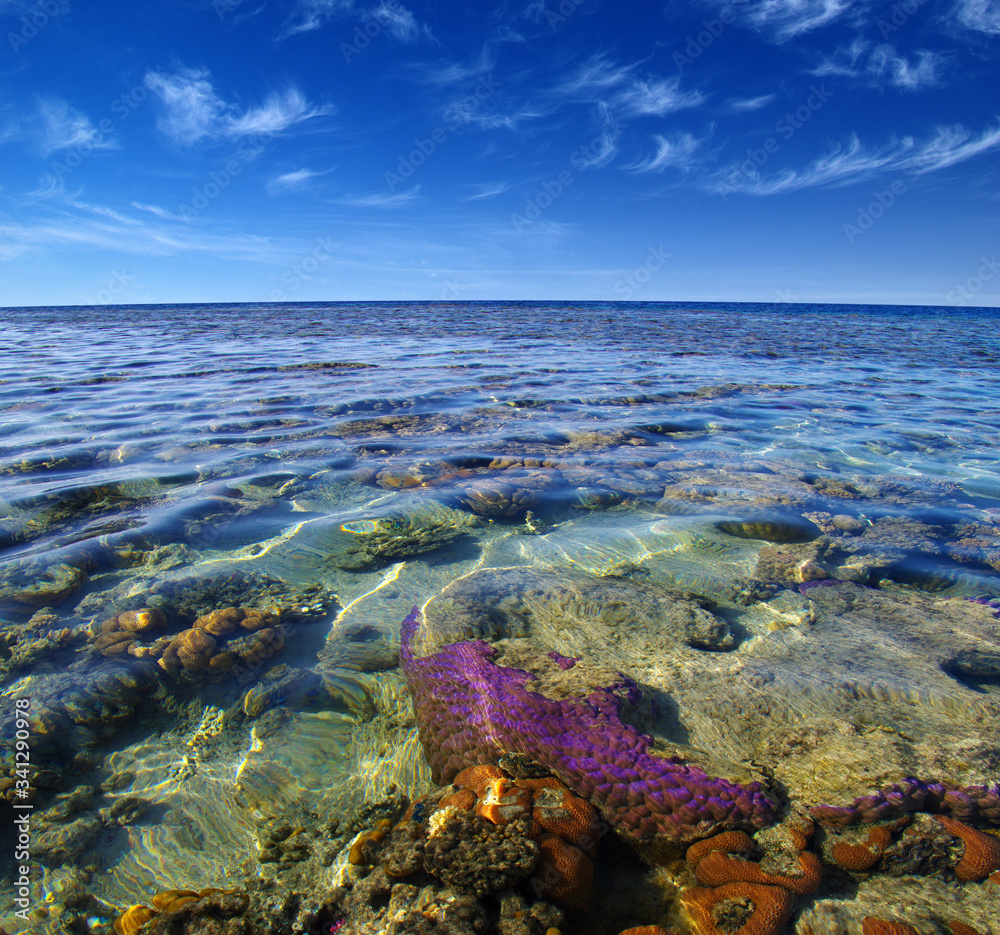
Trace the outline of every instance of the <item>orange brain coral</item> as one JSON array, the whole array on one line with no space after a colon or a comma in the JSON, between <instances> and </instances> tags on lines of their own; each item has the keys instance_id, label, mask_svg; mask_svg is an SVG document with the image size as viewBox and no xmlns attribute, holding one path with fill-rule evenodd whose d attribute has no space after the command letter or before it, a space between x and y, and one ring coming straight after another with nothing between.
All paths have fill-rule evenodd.
<instances>
[{"instance_id":1,"label":"orange brain coral","mask_svg":"<svg viewBox=\"0 0 1000 935\"><path fill-rule=\"evenodd\" d=\"M485 790L475 807L475 813L497 825L504 825L516 818L529 814L532 807L532 796L530 791L520 788L507 778L498 778L488 782Z\"/></svg>"},{"instance_id":2,"label":"orange brain coral","mask_svg":"<svg viewBox=\"0 0 1000 935\"><path fill-rule=\"evenodd\" d=\"M466 768L457 774L453 780L453 784L472 790L478 797L483 795L489 783L494 780L506 778L507 774L495 765L484 764Z\"/></svg>"},{"instance_id":3,"label":"orange brain coral","mask_svg":"<svg viewBox=\"0 0 1000 935\"><path fill-rule=\"evenodd\" d=\"M947 816L939 815L936 818L950 834L961 839L965 846L963 856L955 868L956 877L960 882L981 881L995 871L1000 869L1000 838L987 833L981 832Z\"/></svg>"},{"instance_id":4,"label":"orange brain coral","mask_svg":"<svg viewBox=\"0 0 1000 935\"><path fill-rule=\"evenodd\" d=\"M957 920L953 920L948 923L953 935L984 935L980 931L967 924Z\"/></svg>"},{"instance_id":5,"label":"orange brain coral","mask_svg":"<svg viewBox=\"0 0 1000 935\"><path fill-rule=\"evenodd\" d=\"M868 916L863 919L862 928L862 935L920 935L913 927L903 923L889 922L873 917Z\"/></svg>"},{"instance_id":6,"label":"orange brain coral","mask_svg":"<svg viewBox=\"0 0 1000 935\"><path fill-rule=\"evenodd\" d=\"M814 892L818 887L822 877L822 866L818 857L810 851L800 852L799 862L802 873L799 877L765 873L757 863L728 855L721 851L715 850L706 855L697 865L695 870L698 881L705 886L718 887L731 882L739 881L783 888L800 895L804 895Z\"/></svg>"},{"instance_id":7,"label":"orange brain coral","mask_svg":"<svg viewBox=\"0 0 1000 935\"><path fill-rule=\"evenodd\" d=\"M840 866L850 871L861 872L868 870L878 862L887 846L892 842L891 834L885 827L878 826L872 829L865 844L852 844L845 842L839 842L832 847L831 852L834 859Z\"/></svg>"},{"instance_id":8,"label":"orange brain coral","mask_svg":"<svg viewBox=\"0 0 1000 935\"><path fill-rule=\"evenodd\" d=\"M537 896L571 908L585 908L593 877L593 865L587 855L555 834L545 833L538 838L540 856L537 870L531 881Z\"/></svg>"},{"instance_id":9,"label":"orange brain coral","mask_svg":"<svg viewBox=\"0 0 1000 935\"><path fill-rule=\"evenodd\" d=\"M720 851L728 854L735 853L753 853L756 844L751 836L741 831L728 831L691 845L686 851L686 860L693 865L697 865L705 856L714 851Z\"/></svg>"},{"instance_id":10,"label":"orange brain coral","mask_svg":"<svg viewBox=\"0 0 1000 935\"><path fill-rule=\"evenodd\" d=\"M600 835L600 825L597 811L587 800L575 795L566 788L543 788L534 790L532 817L543 831L555 834L587 853L592 859L595 855Z\"/></svg>"},{"instance_id":11,"label":"orange brain coral","mask_svg":"<svg viewBox=\"0 0 1000 935\"><path fill-rule=\"evenodd\" d=\"M713 916L713 908L726 901L749 899L755 907L751 918L737 930L726 935L777 935L788 920L791 910L791 894L783 888L744 882L734 882L715 888L692 888L683 893L680 899L682 905L688 912L696 935L723 935L716 925Z\"/></svg>"}]
</instances>

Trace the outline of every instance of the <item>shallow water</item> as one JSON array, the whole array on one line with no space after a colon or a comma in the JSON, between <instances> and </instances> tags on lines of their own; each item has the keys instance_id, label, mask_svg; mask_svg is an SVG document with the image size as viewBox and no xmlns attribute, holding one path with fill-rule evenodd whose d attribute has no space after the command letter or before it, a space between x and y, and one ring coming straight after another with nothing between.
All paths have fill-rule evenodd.
<instances>
[{"instance_id":1,"label":"shallow water","mask_svg":"<svg viewBox=\"0 0 1000 935\"><path fill-rule=\"evenodd\" d=\"M1000 597L1000 334L996 311L892 307L639 304L353 304L0 310L0 607L3 698L31 698L38 838L33 897L38 905L80 878L104 906L125 906L167 887L215 885L260 871L260 828L337 791L375 801L392 786L415 795L430 779L408 718L409 695L396 665L399 623L413 605L426 606L436 646L465 635L530 638L543 647L627 671L680 715L644 715L654 736L720 766L762 759L802 801L849 800L901 775L954 772L955 782L994 782L1000 636L989 630L992 607L965 599ZM281 640L226 633L209 662L161 664L165 644L202 614L224 606L277 607ZM798 583L822 579L891 596L897 609L952 598L939 628L880 629L863 597L832 608ZM647 585L703 605L730 629L731 645L683 646L640 604ZM920 728L921 741L887 751L868 737L816 746L799 760L775 746L804 716L821 736L832 723L880 723L901 736ZM142 607L161 607L168 621L126 649L101 640L102 622ZM131 796L145 801L146 818L116 823L100 812ZM607 619L600 590L624 581L616 596L640 623ZM805 781L850 749L846 773ZM962 751L948 746L956 724L969 733ZM22 926L5 903L0 923L13 932ZM716 716L731 699L740 728ZM803 551L825 533L825 551Z\"/></svg>"}]
</instances>

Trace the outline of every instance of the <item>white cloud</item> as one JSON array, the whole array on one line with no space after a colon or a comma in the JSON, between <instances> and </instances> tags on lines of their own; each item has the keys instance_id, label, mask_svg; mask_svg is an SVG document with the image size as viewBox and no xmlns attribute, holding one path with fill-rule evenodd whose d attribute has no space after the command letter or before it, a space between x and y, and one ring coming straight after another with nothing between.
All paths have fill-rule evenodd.
<instances>
[{"instance_id":1,"label":"white cloud","mask_svg":"<svg viewBox=\"0 0 1000 935\"><path fill-rule=\"evenodd\" d=\"M956 8L956 16L960 23L970 29L992 35L1000 35L1000 2L996 0L958 0Z\"/></svg>"},{"instance_id":2,"label":"white cloud","mask_svg":"<svg viewBox=\"0 0 1000 935\"><path fill-rule=\"evenodd\" d=\"M332 112L331 108L310 106L299 91L292 89L281 95L273 94L268 97L263 105L252 109L239 116L231 114L227 116L223 131L226 135L239 137L245 135L278 133L293 125L313 117L327 115Z\"/></svg>"},{"instance_id":3,"label":"white cloud","mask_svg":"<svg viewBox=\"0 0 1000 935\"><path fill-rule=\"evenodd\" d=\"M267 182L267 192L272 195L282 191L290 191L300 188L310 180L325 174L304 168L291 172L285 173Z\"/></svg>"},{"instance_id":4,"label":"white cloud","mask_svg":"<svg viewBox=\"0 0 1000 935\"><path fill-rule=\"evenodd\" d=\"M372 18L384 24L388 32L396 39L403 42L411 42L416 40L425 30L410 11L398 3L391 0L383 0L372 12Z\"/></svg>"},{"instance_id":5,"label":"white cloud","mask_svg":"<svg viewBox=\"0 0 1000 935\"><path fill-rule=\"evenodd\" d=\"M790 39L805 32L824 26L840 17L850 6L849 0L758 0L754 3L742 4L739 8L741 16L746 16L751 24L762 30L770 31L779 42Z\"/></svg>"},{"instance_id":6,"label":"white cloud","mask_svg":"<svg viewBox=\"0 0 1000 935\"><path fill-rule=\"evenodd\" d=\"M284 38L288 36L321 28L328 21L334 18L351 15L355 7L355 0L300 0L293 19L285 27L279 38Z\"/></svg>"},{"instance_id":7,"label":"white cloud","mask_svg":"<svg viewBox=\"0 0 1000 935\"><path fill-rule=\"evenodd\" d=\"M667 137L662 135L654 135L658 151L650 157L628 167L638 173L661 172L668 168L676 168L688 173L696 164L696 155L708 139L698 139L687 131Z\"/></svg>"},{"instance_id":8,"label":"white cloud","mask_svg":"<svg viewBox=\"0 0 1000 935\"><path fill-rule=\"evenodd\" d=\"M389 209L403 206L417 199L421 187L417 186L409 191L395 194L381 193L366 195L353 195L341 197L338 202L352 207Z\"/></svg>"},{"instance_id":9,"label":"white cloud","mask_svg":"<svg viewBox=\"0 0 1000 935\"><path fill-rule=\"evenodd\" d=\"M893 86L907 90L917 90L939 84L937 69L944 56L928 51L920 51L916 53L916 61L912 63L899 55L889 45L878 46L873 52L868 66L871 72L888 79Z\"/></svg>"},{"instance_id":10,"label":"white cloud","mask_svg":"<svg viewBox=\"0 0 1000 935\"><path fill-rule=\"evenodd\" d=\"M58 151L84 146L90 149L118 149L118 144L105 138L91 123L88 117L81 112L74 109L64 100L51 98L39 101L38 110L41 129L41 149L46 156Z\"/></svg>"},{"instance_id":11,"label":"white cloud","mask_svg":"<svg viewBox=\"0 0 1000 935\"><path fill-rule=\"evenodd\" d=\"M841 146L803 170L787 170L768 177L762 176L756 168L743 163L732 164L716 175L708 187L716 193L742 192L747 194L766 195L820 186L834 186L851 184L889 173L902 173L921 175L942 169L974 157L1000 145L1000 125L985 130L975 139L962 125L939 127L933 137L919 144L911 137L895 140L878 149L864 147L856 136L852 136L846 146Z\"/></svg>"},{"instance_id":12,"label":"white cloud","mask_svg":"<svg viewBox=\"0 0 1000 935\"><path fill-rule=\"evenodd\" d=\"M214 136L228 109L226 104L217 96L211 82L209 72L204 69L194 69L182 66L171 76L152 71L146 72L145 85L159 96L166 108L166 112L158 121L159 129L175 142L190 146L206 136Z\"/></svg>"},{"instance_id":13,"label":"white cloud","mask_svg":"<svg viewBox=\"0 0 1000 935\"><path fill-rule=\"evenodd\" d=\"M371 23L397 40L403 42L412 42L430 33L429 29L418 21L411 11L396 0L379 0L377 4L362 3L357 0L300 0L295 12L278 37L282 39L301 33L320 29L330 20L353 18L361 20L364 24Z\"/></svg>"},{"instance_id":14,"label":"white cloud","mask_svg":"<svg viewBox=\"0 0 1000 935\"><path fill-rule=\"evenodd\" d=\"M46 173L40 180L38 187L34 190L25 194L25 198L35 201L63 197L66 193L65 182L63 178L58 178L54 175Z\"/></svg>"},{"instance_id":15,"label":"white cloud","mask_svg":"<svg viewBox=\"0 0 1000 935\"><path fill-rule=\"evenodd\" d=\"M172 74L147 71L146 85L160 97L165 109L158 122L159 129L175 143L190 146L206 138L213 139L275 134L307 119L332 113L333 108L311 106L298 90L290 89L281 94L271 94L261 106L240 112L235 106L222 100L215 91L208 70L181 66Z\"/></svg>"},{"instance_id":16,"label":"white cloud","mask_svg":"<svg viewBox=\"0 0 1000 935\"><path fill-rule=\"evenodd\" d=\"M697 91L681 92L679 78L645 81L636 80L618 95L616 102L628 116L654 115L661 116L685 108L699 105L704 99L702 94Z\"/></svg>"},{"instance_id":17,"label":"white cloud","mask_svg":"<svg viewBox=\"0 0 1000 935\"><path fill-rule=\"evenodd\" d=\"M778 96L773 93L752 98L734 100L728 104L728 110L738 113L752 111L760 109L771 103Z\"/></svg>"},{"instance_id":18,"label":"white cloud","mask_svg":"<svg viewBox=\"0 0 1000 935\"><path fill-rule=\"evenodd\" d=\"M873 45L866 40L856 39L851 45L840 49L832 56L811 71L818 77L838 76L851 78L873 87L881 89L888 85L904 90L913 91L940 85L938 71L946 59L943 54L922 50L917 52L914 60L905 59L889 44Z\"/></svg>"},{"instance_id":19,"label":"white cloud","mask_svg":"<svg viewBox=\"0 0 1000 935\"><path fill-rule=\"evenodd\" d=\"M599 54L592 57L555 90L558 95L581 101L597 103L609 111L619 111L627 116L661 116L684 108L696 106L705 99L699 91L680 91L680 77L639 79L633 73L636 65L622 66L614 64L603 55Z\"/></svg>"},{"instance_id":20,"label":"white cloud","mask_svg":"<svg viewBox=\"0 0 1000 935\"><path fill-rule=\"evenodd\" d=\"M477 191L465 198L466 201L480 200L495 197L507 191L510 187L509 183L505 181L494 183L482 183L476 186Z\"/></svg>"}]
</instances>

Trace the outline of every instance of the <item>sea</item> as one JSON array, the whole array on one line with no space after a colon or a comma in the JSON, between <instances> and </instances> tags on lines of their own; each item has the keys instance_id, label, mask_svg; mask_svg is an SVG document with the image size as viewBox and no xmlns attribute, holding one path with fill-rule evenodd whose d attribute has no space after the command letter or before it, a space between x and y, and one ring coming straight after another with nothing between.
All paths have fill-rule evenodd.
<instances>
[{"instance_id":1,"label":"sea","mask_svg":"<svg viewBox=\"0 0 1000 935\"><path fill-rule=\"evenodd\" d=\"M290 895L323 918L324 893L343 877L352 840L434 787L399 657L400 623L415 606L424 614L421 653L470 638L515 648L515 659L573 657L594 678L634 677L646 700L629 715L660 751L738 782L761 781L786 817L820 803L844 805L908 778L989 789L1000 775L1000 309L955 307L681 302L353 302L0 308L0 815L1 931L108 931L124 911L165 891L219 888ZM1000 933L997 883L955 879L961 846L914 804L892 827L895 844L868 874L835 869L830 848L852 829L818 830L812 845L828 869L821 890L795 899L786 931L858 935L868 915L940 933L955 919L977 931ZM558 931L617 935L633 923L689 931L681 894L693 876L628 850L609 828L597 857L589 914L567 913ZM342 932L391 932L380 909ZM1000 823L975 809L964 817L982 831ZM289 908L285 931L309 931ZM500 903L486 898L481 911L494 922Z\"/></svg>"}]
</instances>

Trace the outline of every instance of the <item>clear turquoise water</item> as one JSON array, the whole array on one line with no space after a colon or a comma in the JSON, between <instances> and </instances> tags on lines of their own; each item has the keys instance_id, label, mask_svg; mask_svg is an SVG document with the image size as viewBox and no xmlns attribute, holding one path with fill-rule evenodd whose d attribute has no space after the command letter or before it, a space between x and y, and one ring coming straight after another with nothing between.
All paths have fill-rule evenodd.
<instances>
[{"instance_id":1,"label":"clear turquoise water","mask_svg":"<svg viewBox=\"0 0 1000 935\"><path fill-rule=\"evenodd\" d=\"M713 522L764 502L802 512L807 488L812 509L876 522L887 517L917 520L934 528L932 540L895 543L903 551L866 578L950 596L1000 596L1000 330L997 310L848 306L491 303L314 305L0 309L0 588L64 564L86 573L66 597L27 608L7 601L0 618L9 633L36 618L32 637L69 627L78 641L3 671L4 699L31 693L41 708L55 706L113 663L84 655L105 615L168 579L207 579L236 570L271 576L299 589L321 583L339 602L273 660L310 672L357 627L369 626L390 640L407 610L478 567L530 566L602 573L619 562L661 561L663 579L717 595L712 582L753 573L749 540L719 539ZM140 775L126 791L163 798L231 850L233 865L247 855L248 819L220 823L211 797L233 795L231 775L241 769L245 787L264 789L266 771L240 741L205 764L190 786L162 790L159 768L187 778L165 737L204 738L215 711L240 703L247 686L226 684L200 694L176 717L112 730L96 749L98 780L124 763ZM380 521L421 511L479 521L467 531L475 545L437 555L405 555L361 568L328 562L328 555ZM110 904L137 898L151 876L168 884L185 854L183 840L159 829L108 842L100 890ZM308 789L344 780L353 721L299 721L282 749L270 751ZM545 480L529 508L484 515L469 504L471 487L528 475ZM419 772L390 769L391 752L378 761L384 780L425 781ZM57 888L59 872L48 870L39 895ZM697 490L698 497L663 496L667 490ZM1000 686L987 679L978 690L991 697ZM175 683L156 674L168 695Z\"/></svg>"}]
</instances>

